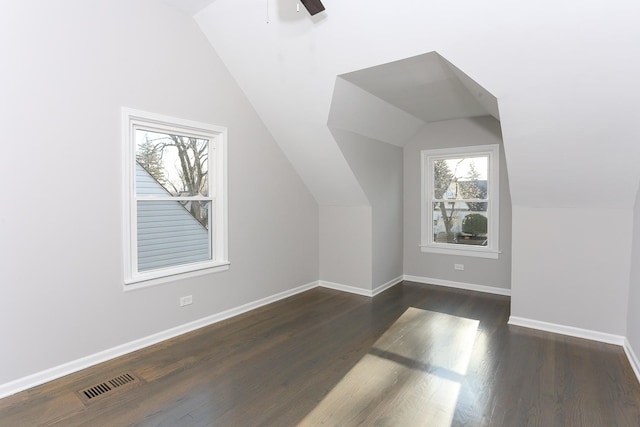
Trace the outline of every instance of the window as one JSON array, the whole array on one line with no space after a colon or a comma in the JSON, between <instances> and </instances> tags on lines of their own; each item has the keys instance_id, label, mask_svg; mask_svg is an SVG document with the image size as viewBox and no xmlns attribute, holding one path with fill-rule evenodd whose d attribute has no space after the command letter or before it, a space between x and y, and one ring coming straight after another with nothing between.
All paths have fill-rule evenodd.
<instances>
[{"instance_id":1,"label":"window","mask_svg":"<svg viewBox=\"0 0 640 427\"><path fill-rule=\"evenodd\" d=\"M493 258L498 258L499 200L499 180L498 176L499 154L498 145L486 145L449 149L427 150L422 151L422 229L421 250L425 252Z\"/></svg>"},{"instance_id":2,"label":"window","mask_svg":"<svg viewBox=\"0 0 640 427\"><path fill-rule=\"evenodd\" d=\"M137 284L143 286L163 282L178 275L187 276L228 269L227 246L226 128L123 108L123 121L125 208L124 230L125 234L125 285Z\"/></svg>"}]
</instances>

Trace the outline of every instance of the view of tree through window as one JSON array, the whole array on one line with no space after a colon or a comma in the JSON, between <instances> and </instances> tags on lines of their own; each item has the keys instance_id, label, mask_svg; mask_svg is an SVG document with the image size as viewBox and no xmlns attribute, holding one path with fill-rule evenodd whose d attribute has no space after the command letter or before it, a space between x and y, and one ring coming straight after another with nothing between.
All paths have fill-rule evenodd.
<instances>
[{"instance_id":1,"label":"view of tree through window","mask_svg":"<svg viewBox=\"0 0 640 427\"><path fill-rule=\"evenodd\" d=\"M158 133L144 130L136 130L136 161L142 167L165 189L168 194L174 197L209 197L208 169L209 159L209 140L178 135ZM207 201L197 200L181 200L180 202L203 227L209 227Z\"/></svg>"},{"instance_id":2,"label":"view of tree through window","mask_svg":"<svg viewBox=\"0 0 640 427\"><path fill-rule=\"evenodd\" d=\"M149 286L165 282L186 274L193 275L224 271L229 268L228 254L227 185L227 129L224 127L122 107L124 172L123 176L125 222L123 227L124 241L124 283L136 287Z\"/></svg>"},{"instance_id":3,"label":"view of tree through window","mask_svg":"<svg viewBox=\"0 0 640 427\"><path fill-rule=\"evenodd\" d=\"M460 157L433 160L433 236L434 242L487 246L487 221L488 215L487 190L488 156L479 156L475 157Z\"/></svg>"}]
</instances>

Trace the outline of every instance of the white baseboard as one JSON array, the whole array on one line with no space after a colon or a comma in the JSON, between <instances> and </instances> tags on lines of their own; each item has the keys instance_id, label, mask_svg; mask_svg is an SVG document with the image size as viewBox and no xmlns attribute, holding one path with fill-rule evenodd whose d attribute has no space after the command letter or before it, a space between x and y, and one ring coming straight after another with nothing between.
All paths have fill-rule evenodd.
<instances>
[{"instance_id":1,"label":"white baseboard","mask_svg":"<svg viewBox=\"0 0 640 427\"><path fill-rule=\"evenodd\" d=\"M467 283L438 279L416 276L404 275L403 280L425 284L429 284L454 288L474 291L487 293L507 296L511 296L511 290L509 289Z\"/></svg>"},{"instance_id":2,"label":"white baseboard","mask_svg":"<svg viewBox=\"0 0 640 427\"><path fill-rule=\"evenodd\" d=\"M403 280L403 276L398 276L397 278L390 280L390 281L371 290L361 288L328 281L319 281L319 286L326 288L340 291L364 296L371 297L375 296L389 288L399 283Z\"/></svg>"},{"instance_id":3,"label":"white baseboard","mask_svg":"<svg viewBox=\"0 0 640 427\"><path fill-rule=\"evenodd\" d=\"M150 346L166 340L221 321L255 309L260 307L314 288L320 285L317 281L264 298L182 325L93 354L55 367L0 385L0 399L62 377L95 365Z\"/></svg>"},{"instance_id":4,"label":"white baseboard","mask_svg":"<svg viewBox=\"0 0 640 427\"><path fill-rule=\"evenodd\" d=\"M625 337L601 332L578 328L574 327L551 323L514 316L510 316L508 324L518 326L575 337L611 344L622 346L624 345Z\"/></svg>"},{"instance_id":5,"label":"white baseboard","mask_svg":"<svg viewBox=\"0 0 640 427\"><path fill-rule=\"evenodd\" d=\"M374 296L373 295L373 291L357 287L321 280L318 282L320 287L336 290L349 293L370 297Z\"/></svg>"},{"instance_id":6,"label":"white baseboard","mask_svg":"<svg viewBox=\"0 0 640 427\"><path fill-rule=\"evenodd\" d=\"M401 275L389 281L388 282L373 289L372 294L372 296L375 296L392 287L403 281L403 276Z\"/></svg>"},{"instance_id":7,"label":"white baseboard","mask_svg":"<svg viewBox=\"0 0 640 427\"><path fill-rule=\"evenodd\" d=\"M632 368L639 382L640 382L640 364L638 359L630 343L625 336L623 347Z\"/></svg>"},{"instance_id":8,"label":"white baseboard","mask_svg":"<svg viewBox=\"0 0 640 427\"><path fill-rule=\"evenodd\" d=\"M503 295L509 295L511 290L421 277L404 275L390 281L372 290L368 290L351 286L325 281L316 281L264 298L170 329L63 364L4 384L0 384L0 398L8 396L65 376L89 367L150 346L166 340L247 312L263 306L320 286L345 292L371 297L378 294L404 280ZM631 346L625 337L543 322L511 316L509 320L509 324L619 345L623 346L625 352L636 375L640 382L640 364Z\"/></svg>"}]
</instances>

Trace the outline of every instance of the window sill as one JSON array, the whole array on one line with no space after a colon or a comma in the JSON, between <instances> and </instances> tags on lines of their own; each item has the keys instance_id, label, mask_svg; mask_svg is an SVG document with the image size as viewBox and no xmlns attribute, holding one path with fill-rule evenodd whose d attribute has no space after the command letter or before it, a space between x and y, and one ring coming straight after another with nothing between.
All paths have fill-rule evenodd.
<instances>
[{"instance_id":1,"label":"window sill","mask_svg":"<svg viewBox=\"0 0 640 427\"><path fill-rule=\"evenodd\" d=\"M439 247L428 245L420 245L421 251L424 253L433 253L447 255L463 256L493 259L498 259L501 252L502 251L485 248L481 249L477 247L462 247L458 248L444 247ZM461 246L460 244L455 246Z\"/></svg>"},{"instance_id":2,"label":"window sill","mask_svg":"<svg viewBox=\"0 0 640 427\"><path fill-rule=\"evenodd\" d=\"M221 272L229 270L230 262L226 261L217 264L199 269L195 269L187 272L171 273L158 277L148 278L150 277L137 277L125 279L124 286L124 291L129 291L136 290L153 286L173 282L180 280L215 273Z\"/></svg>"}]
</instances>

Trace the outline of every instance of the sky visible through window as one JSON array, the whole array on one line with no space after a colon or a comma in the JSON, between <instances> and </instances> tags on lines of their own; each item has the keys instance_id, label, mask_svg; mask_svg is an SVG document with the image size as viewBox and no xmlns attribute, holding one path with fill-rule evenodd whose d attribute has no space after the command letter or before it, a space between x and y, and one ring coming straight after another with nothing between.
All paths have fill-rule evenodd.
<instances>
[{"instance_id":1,"label":"sky visible through window","mask_svg":"<svg viewBox=\"0 0 640 427\"><path fill-rule=\"evenodd\" d=\"M180 162L178 150L175 146L171 146L171 135L165 133L161 133L145 130L138 130L135 132L136 144L136 156L143 154L148 158L142 162L143 165L165 189L175 195L185 189L185 183L182 177L183 171ZM207 174L206 167L215 159L209 159L209 161L205 161L202 173ZM189 149L189 159L192 164L195 162L193 151ZM203 139L198 139L198 143L207 146L210 141ZM210 150L206 150L202 159L208 158ZM155 147L155 153L149 153ZM216 153L212 149L211 153Z\"/></svg>"},{"instance_id":2,"label":"sky visible through window","mask_svg":"<svg viewBox=\"0 0 640 427\"><path fill-rule=\"evenodd\" d=\"M444 160L450 170L458 180L463 181L468 180L472 166L474 167L478 174L476 179L481 180L487 180L488 163L488 159L485 155L481 157L455 158L450 158Z\"/></svg>"}]
</instances>

